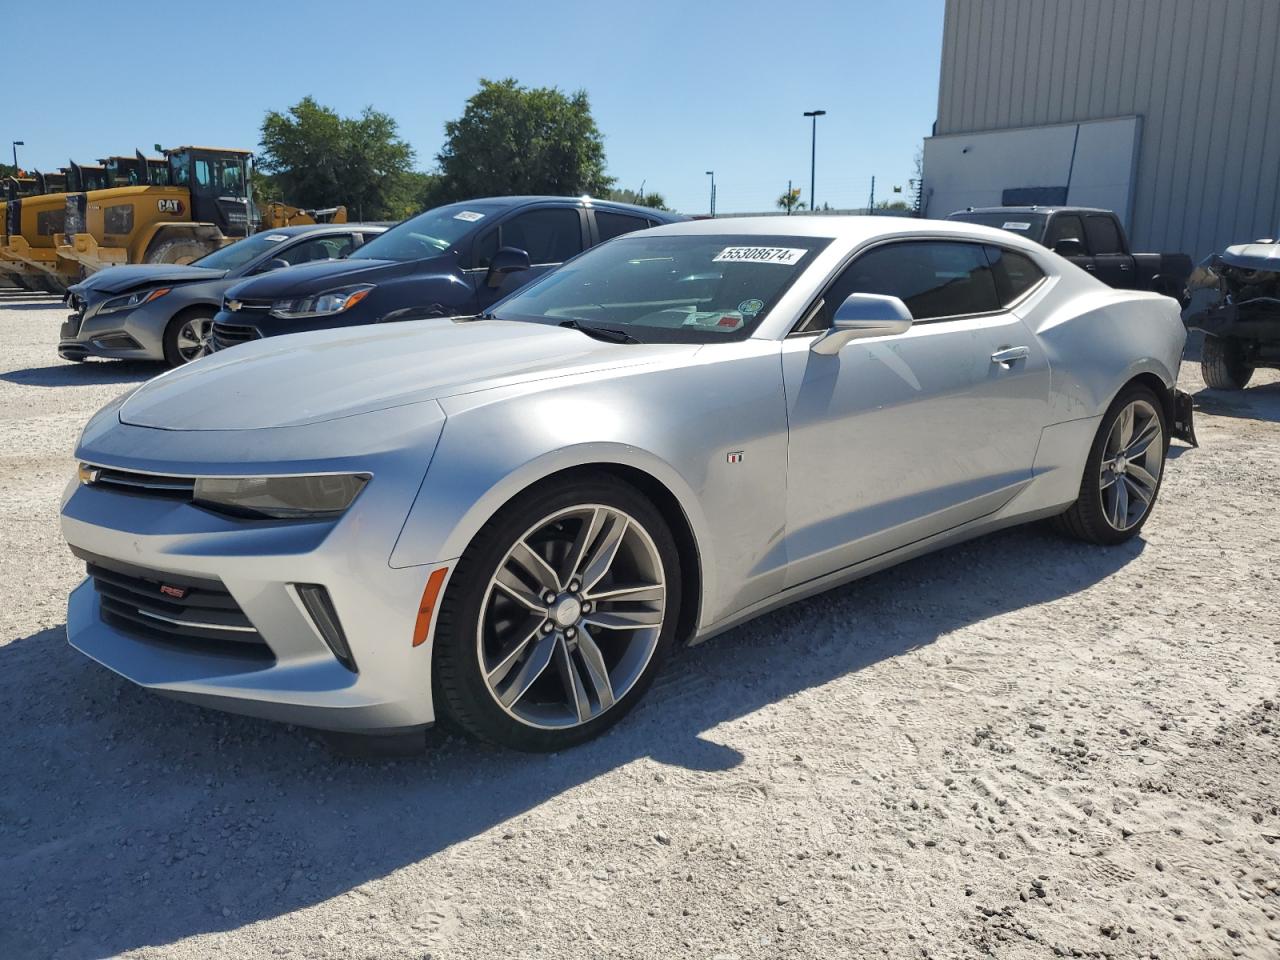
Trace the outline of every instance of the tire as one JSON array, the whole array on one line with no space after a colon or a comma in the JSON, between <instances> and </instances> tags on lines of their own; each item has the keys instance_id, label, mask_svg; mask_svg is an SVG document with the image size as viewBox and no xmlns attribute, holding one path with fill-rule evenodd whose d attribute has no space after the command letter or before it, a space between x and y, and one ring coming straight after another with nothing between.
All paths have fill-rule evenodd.
<instances>
[{"instance_id":1,"label":"tire","mask_svg":"<svg viewBox=\"0 0 1280 960\"><path fill-rule=\"evenodd\" d=\"M1201 369L1203 378L1208 386L1215 389L1238 390L1245 387L1253 375L1253 368L1247 364L1239 341L1205 334L1203 339Z\"/></svg>"},{"instance_id":2,"label":"tire","mask_svg":"<svg viewBox=\"0 0 1280 960\"><path fill-rule=\"evenodd\" d=\"M1077 499L1068 510L1054 519L1054 526L1063 534L1082 541L1103 545L1117 545L1135 537L1149 519L1159 493L1169 441L1168 427L1163 403L1153 390L1140 384L1132 384L1120 392L1104 416L1090 450ZM1116 442L1123 439L1124 429L1117 422L1132 409L1136 415L1130 427L1129 451L1135 450L1152 422L1158 430L1140 453L1130 453L1121 463L1116 456L1123 448ZM1122 499L1121 510L1116 510L1117 498ZM1111 482L1104 482L1104 468ZM1111 465L1119 463L1120 474ZM1117 523L1122 509L1124 519Z\"/></svg>"},{"instance_id":3,"label":"tire","mask_svg":"<svg viewBox=\"0 0 1280 960\"><path fill-rule=\"evenodd\" d=\"M165 361L170 367L182 366L207 353L213 318L213 311L206 309L195 309L181 312L169 321L163 336L163 349ZM193 344L199 344L199 350L193 352Z\"/></svg>"},{"instance_id":4,"label":"tire","mask_svg":"<svg viewBox=\"0 0 1280 960\"><path fill-rule=\"evenodd\" d=\"M217 249L217 244L185 237L160 243L147 252L146 263L187 264Z\"/></svg>"},{"instance_id":5,"label":"tire","mask_svg":"<svg viewBox=\"0 0 1280 960\"><path fill-rule=\"evenodd\" d=\"M557 751L591 740L620 720L642 697L673 646L681 599L679 556L669 528L659 511L636 490L605 473L590 473L562 483L538 485L515 498L480 530L455 568L438 615L433 650L433 685L437 709L473 737L512 749L531 752ZM635 599L606 599L601 593L626 589ZM621 519L625 520L614 551L599 549L610 543ZM557 590L553 603L535 594L550 584ZM526 543L545 563L535 577L539 565L523 548ZM496 580L499 576L525 597L523 601ZM605 622L634 624L625 630Z\"/></svg>"}]
</instances>

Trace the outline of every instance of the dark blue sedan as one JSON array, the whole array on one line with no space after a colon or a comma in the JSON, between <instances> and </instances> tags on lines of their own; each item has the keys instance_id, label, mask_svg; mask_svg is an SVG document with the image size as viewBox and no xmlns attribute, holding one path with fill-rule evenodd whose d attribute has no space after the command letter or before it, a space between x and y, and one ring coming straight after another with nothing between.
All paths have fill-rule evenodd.
<instances>
[{"instance_id":1,"label":"dark blue sedan","mask_svg":"<svg viewBox=\"0 0 1280 960\"><path fill-rule=\"evenodd\" d=\"M281 273L250 278L229 289L214 323L211 349L218 350L261 337L351 325L476 314L533 279L592 246L623 234L683 219L678 215L649 208L587 198L503 197L467 201L431 209L396 226L362 246L344 261L303 265Z\"/></svg>"}]
</instances>

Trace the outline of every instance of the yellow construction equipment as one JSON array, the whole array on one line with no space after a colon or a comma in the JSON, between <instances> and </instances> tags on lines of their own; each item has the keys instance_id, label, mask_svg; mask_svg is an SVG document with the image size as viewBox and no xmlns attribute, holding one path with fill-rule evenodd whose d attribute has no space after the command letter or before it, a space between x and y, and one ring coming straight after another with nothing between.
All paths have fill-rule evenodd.
<instances>
[{"instance_id":1,"label":"yellow construction equipment","mask_svg":"<svg viewBox=\"0 0 1280 960\"><path fill-rule=\"evenodd\" d=\"M187 263L255 231L261 219L249 198L251 154L244 150L188 146L165 151L169 182L110 187L65 195L65 227L56 243L56 255L64 262L63 273L76 276L111 265L129 263Z\"/></svg>"},{"instance_id":2,"label":"yellow construction equipment","mask_svg":"<svg viewBox=\"0 0 1280 960\"><path fill-rule=\"evenodd\" d=\"M0 268L27 290L43 289L52 292L62 292L67 284L60 272L54 238L64 230L66 193L52 193L13 197L6 202L4 244L0 248Z\"/></svg>"},{"instance_id":3,"label":"yellow construction equipment","mask_svg":"<svg viewBox=\"0 0 1280 960\"><path fill-rule=\"evenodd\" d=\"M319 209L304 209L295 207L276 201L258 204L261 220L261 229L277 229L289 226L334 223L340 224L348 222L346 207L341 205L335 207Z\"/></svg>"}]
</instances>

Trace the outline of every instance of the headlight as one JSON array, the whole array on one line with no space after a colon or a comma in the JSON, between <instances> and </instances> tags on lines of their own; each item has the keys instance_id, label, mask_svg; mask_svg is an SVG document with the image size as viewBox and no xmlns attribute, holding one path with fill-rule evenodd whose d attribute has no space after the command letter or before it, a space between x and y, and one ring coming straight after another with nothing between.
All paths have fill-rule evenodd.
<instances>
[{"instance_id":1,"label":"headlight","mask_svg":"<svg viewBox=\"0 0 1280 960\"><path fill-rule=\"evenodd\" d=\"M193 500L196 504L218 512L253 518L297 519L319 519L336 517L347 509L369 480L368 474L287 477L199 478L195 481Z\"/></svg>"},{"instance_id":2,"label":"headlight","mask_svg":"<svg viewBox=\"0 0 1280 960\"><path fill-rule=\"evenodd\" d=\"M152 301L169 293L172 288L155 288L157 289L142 290L107 300L97 310L98 315L110 313L133 308Z\"/></svg>"},{"instance_id":3,"label":"headlight","mask_svg":"<svg viewBox=\"0 0 1280 960\"><path fill-rule=\"evenodd\" d=\"M349 309L365 298L375 287L370 284L360 284L328 291L304 298L274 301L271 312L275 316L288 319L316 317L337 314Z\"/></svg>"}]
</instances>

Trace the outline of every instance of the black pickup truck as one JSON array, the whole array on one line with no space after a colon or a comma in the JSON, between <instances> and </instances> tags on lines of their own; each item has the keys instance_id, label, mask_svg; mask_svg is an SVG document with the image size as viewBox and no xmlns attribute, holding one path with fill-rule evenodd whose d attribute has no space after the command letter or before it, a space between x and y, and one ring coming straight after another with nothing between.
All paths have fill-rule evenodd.
<instances>
[{"instance_id":1,"label":"black pickup truck","mask_svg":"<svg viewBox=\"0 0 1280 960\"><path fill-rule=\"evenodd\" d=\"M1187 281L1192 271L1192 261L1188 255L1179 253L1132 253L1123 227L1114 213L1103 209L1077 207L1007 206L969 209L952 213L948 219L1002 228L1027 237L1051 249L1114 288L1151 290L1182 301Z\"/></svg>"}]
</instances>

